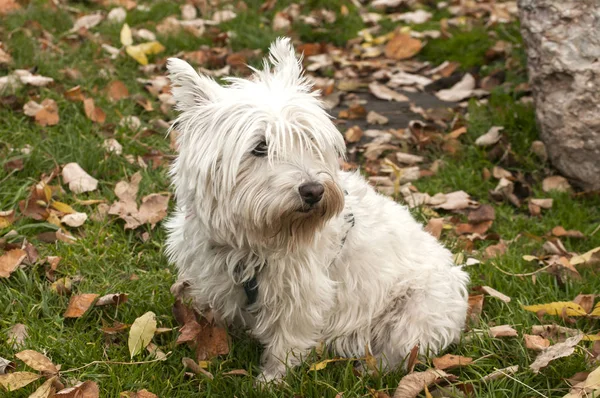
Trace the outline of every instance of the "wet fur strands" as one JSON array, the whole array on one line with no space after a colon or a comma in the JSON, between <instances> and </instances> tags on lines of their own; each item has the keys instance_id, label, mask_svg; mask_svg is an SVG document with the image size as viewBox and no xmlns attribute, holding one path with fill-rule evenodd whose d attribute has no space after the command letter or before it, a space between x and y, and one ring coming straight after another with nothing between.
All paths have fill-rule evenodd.
<instances>
[{"instance_id":1,"label":"wet fur strands","mask_svg":"<svg viewBox=\"0 0 600 398\"><path fill-rule=\"evenodd\" d=\"M169 59L168 66L179 116L176 122L180 152L171 170L178 207L168 222L167 255L178 267L179 280L189 283L186 293L199 308L211 308L224 322L242 324L264 345L261 382L284 377L287 368L298 364L309 350L325 341L341 356L362 356L366 347L387 367L398 366L417 343L422 355L436 353L459 338L467 313L467 274L453 263L451 253L415 221L406 208L375 192L360 175L341 171L337 160L345 154L345 143L302 73L301 65L288 39L279 39L272 45L262 70L256 70L249 80L228 77L226 87L200 74L180 59Z\"/></svg>"}]
</instances>

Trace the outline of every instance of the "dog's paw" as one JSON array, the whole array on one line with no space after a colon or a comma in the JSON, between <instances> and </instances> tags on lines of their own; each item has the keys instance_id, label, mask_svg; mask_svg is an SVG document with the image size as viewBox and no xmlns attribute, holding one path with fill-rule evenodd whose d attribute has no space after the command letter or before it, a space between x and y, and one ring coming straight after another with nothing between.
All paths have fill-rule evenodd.
<instances>
[{"instance_id":1,"label":"dog's paw","mask_svg":"<svg viewBox=\"0 0 600 398\"><path fill-rule=\"evenodd\" d=\"M267 388L273 386L278 386L286 384L284 380L285 373L278 370L268 370L264 369L256 378L255 381L255 385L258 387Z\"/></svg>"}]
</instances>

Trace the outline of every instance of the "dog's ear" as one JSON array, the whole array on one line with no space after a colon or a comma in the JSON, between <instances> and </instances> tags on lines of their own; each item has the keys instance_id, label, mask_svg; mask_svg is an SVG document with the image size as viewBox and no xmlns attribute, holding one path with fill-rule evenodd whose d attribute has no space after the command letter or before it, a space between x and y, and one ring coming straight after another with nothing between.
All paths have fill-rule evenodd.
<instances>
[{"instance_id":1,"label":"dog's ear","mask_svg":"<svg viewBox=\"0 0 600 398\"><path fill-rule=\"evenodd\" d=\"M285 82L291 85L295 85L302 76L302 57L298 58L296 57L294 48L289 37L281 37L271 44L269 51L269 61L274 65L274 74Z\"/></svg>"},{"instance_id":2,"label":"dog's ear","mask_svg":"<svg viewBox=\"0 0 600 398\"><path fill-rule=\"evenodd\" d=\"M167 67L172 85L171 91L177 104L176 108L182 112L196 106L208 103L213 101L218 97L219 93L223 88L211 78L205 76L201 76L195 71L193 67L183 60L175 58L169 58L167 62Z\"/></svg>"}]
</instances>

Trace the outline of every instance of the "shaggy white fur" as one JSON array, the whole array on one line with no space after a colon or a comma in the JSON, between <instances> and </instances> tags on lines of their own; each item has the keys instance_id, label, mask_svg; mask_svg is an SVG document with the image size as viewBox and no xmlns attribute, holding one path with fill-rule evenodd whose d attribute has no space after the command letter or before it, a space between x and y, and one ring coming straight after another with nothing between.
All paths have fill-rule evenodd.
<instances>
[{"instance_id":1,"label":"shaggy white fur","mask_svg":"<svg viewBox=\"0 0 600 398\"><path fill-rule=\"evenodd\" d=\"M406 208L375 192L360 175L340 171L338 160L345 152L345 142L302 75L301 65L288 39L279 39L273 44L262 71L255 70L251 80L229 78L226 87L200 75L185 61L170 58L168 67L180 116L176 121L180 151L171 171L178 207L168 222L167 256L178 266L179 280L190 283L186 292L200 309L209 307L227 323L243 323L264 346L262 380L273 380L285 375L286 367L298 364L307 351L325 341L341 356L362 356L367 348L388 367L398 366L417 343L422 354L436 353L458 339L464 324L467 308L467 274L453 263L451 253L417 223ZM248 282L257 282L256 301L249 303Z\"/></svg>"}]
</instances>

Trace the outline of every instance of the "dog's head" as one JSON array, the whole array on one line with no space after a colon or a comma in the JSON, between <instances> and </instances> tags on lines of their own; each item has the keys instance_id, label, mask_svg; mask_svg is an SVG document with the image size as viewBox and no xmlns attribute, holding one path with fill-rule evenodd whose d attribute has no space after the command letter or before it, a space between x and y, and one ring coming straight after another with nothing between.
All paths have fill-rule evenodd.
<instances>
[{"instance_id":1,"label":"dog's head","mask_svg":"<svg viewBox=\"0 0 600 398\"><path fill-rule=\"evenodd\" d=\"M178 132L179 155L172 168L172 175L179 203L209 226L217 239L241 246L278 246L290 248L311 239L326 221L343 211L344 195L337 182L338 160L345 150L343 138L335 127L302 73L301 63L296 57L289 39L279 39L271 46L269 58L265 60L263 70L255 70L251 79L227 78L228 85L222 87L210 78L198 75L190 65L180 59L169 59L168 65L176 107L181 113L174 125Z\"/></svg>"}]
</instances>

